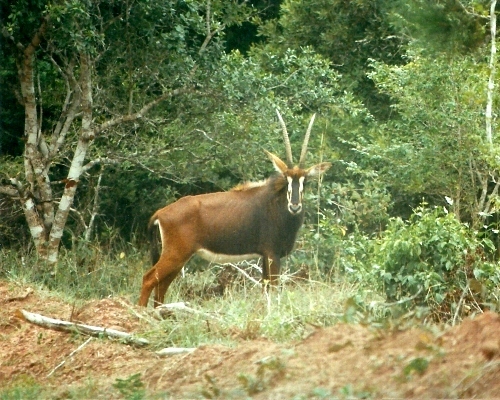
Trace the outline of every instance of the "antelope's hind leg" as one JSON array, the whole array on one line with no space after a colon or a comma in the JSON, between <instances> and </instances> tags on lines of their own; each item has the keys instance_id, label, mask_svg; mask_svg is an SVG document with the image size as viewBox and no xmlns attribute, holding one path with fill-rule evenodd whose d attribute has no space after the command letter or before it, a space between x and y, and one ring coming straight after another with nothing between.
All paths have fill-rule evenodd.
<instances>
[{"instance_id":1,"label":"antelope's hind leg","mask_svg":"<svg viewBox=\"0 0 500 400\"><path fill-rule=\"evenodd\" d=\"M149 271L144 274L142 287L139 302L139 306L147 306L148 301L152 291L155 290L154 301L154 308L163 303L165 294L168 288L177 275L181 270L188 258L184 260L171 257L165 254L162 254L159 260Z\"/></svg>"}]
</instances>

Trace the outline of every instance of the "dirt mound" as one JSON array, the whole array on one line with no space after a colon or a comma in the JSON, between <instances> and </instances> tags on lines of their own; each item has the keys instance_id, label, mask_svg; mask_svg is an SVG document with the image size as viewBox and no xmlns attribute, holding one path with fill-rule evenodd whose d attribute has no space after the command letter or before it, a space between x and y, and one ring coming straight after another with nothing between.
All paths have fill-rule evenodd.
<instances>
[{"instance_id":1,"label":"dirt mound","mask_svg":"<svg viewBox=\"0 0 500 400\"><path fill-rule=\"evenodd\" d=\"M38 291L0 281L0 387L27 382L37 382L46 387L53 387L58 396L64 399L65 393L92 382L94 389L91 397L108 398L122 398L122 394L113 385L119 379L124 380L136 374L144 384L148 393L167 393L176 398L208 397L235 398L250 396L255 399L347 397L448 398L478 397L489 398L500 396L500 381L496 378L500 370L500 318L497 314L488 312L448 329L422 328L379 330L359 325L340 324L324 329L311 327L308 336L296 343L278 344L265 339L243 340L234 348L217 345L202 346L192 353L161 358L149 349L136 348L112 341L92 339L82 349L70 356L72 352L86 341L84 337L37 327L18 318L16 311L22 309L52 317L132 332L141 331L144 327L136 307L119 298L88 302L78 309Z\"/></svg>"}]
</instances>

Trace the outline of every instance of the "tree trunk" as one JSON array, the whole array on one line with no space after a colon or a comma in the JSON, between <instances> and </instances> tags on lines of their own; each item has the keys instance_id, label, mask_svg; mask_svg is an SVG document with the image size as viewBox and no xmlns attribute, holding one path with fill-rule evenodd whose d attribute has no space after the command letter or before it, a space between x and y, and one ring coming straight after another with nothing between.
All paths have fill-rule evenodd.
<instances>
[{"instance_id":1,"label":"tree trunk","mask_svg":"<svg viewBox=\"0 0 500 400\"><path fill-rule=\"evenodd\" d=\"M487 88L487 104L485 113L486 121L486 139L490 146L492 146L493 142L492 124L493 118L492 114L493 104L493 98L495 85L494 80L495 80L496 54L496 14L495 10L496 6L496 0L492 0L490 7L490 27L491 39L490 56L489 67L490 71L488 83Z\"/></svg>"},{"instance_id":2,"label":"tree trunk","mask_svg":"<svg viewBox=\"0 0 500 400\"><path fill-rule=\"evenodd\" d=\"M26 182L28 187L23 187L20 183L18 187L22 207L37 251L42 257L46 255L46 242L48 238L48 232L51 228L54 216L53 212L52 197L50 182L45 169L43 157L39 150L40 135L40 126L37 111L37 104L35 90L35 52L40 43L46 27L46 19L29 44L24 50L18 68L22 96L25 109L25 125L24 130L26 142L24 157Z\"/></svg>"},{"instance_id":3,"label":"tree trunk","mask_svg":"<svg viewBox=\"0 0 500 400\"><path fill-rule=\"evenodd\" d=\"M52 265L56 264L58 259L60 243L68 217L71 206L73 202L83 169L85 158L91 142L94 136L92 129L92 95L91 72L91 63L88 54L81 53L80 56L80 80L82 112L82 119L79 137L77 145L66 180L65 187L55 217L48 241L47 261Z\"/></svg>"}]
</instances>

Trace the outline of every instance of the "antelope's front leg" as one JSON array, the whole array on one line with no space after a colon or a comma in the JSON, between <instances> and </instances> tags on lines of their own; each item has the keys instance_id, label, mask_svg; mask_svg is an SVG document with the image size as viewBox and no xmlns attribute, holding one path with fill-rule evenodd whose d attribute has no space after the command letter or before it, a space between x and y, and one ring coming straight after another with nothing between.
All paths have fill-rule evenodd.
<instances>
[{"instance_id":1,"label":"antelope's front leg","mask_svg":"<svg viewBox=\"0 0 500 400\"><path fill-rule=\"evenodd\" d=\"M263 283L266 290L267 290L268 286L275 286L277 285L280 273L280 258L276 256L264 256L263 259L263 266L262 270L263 274Z\"/></svg>"}]
</instances>

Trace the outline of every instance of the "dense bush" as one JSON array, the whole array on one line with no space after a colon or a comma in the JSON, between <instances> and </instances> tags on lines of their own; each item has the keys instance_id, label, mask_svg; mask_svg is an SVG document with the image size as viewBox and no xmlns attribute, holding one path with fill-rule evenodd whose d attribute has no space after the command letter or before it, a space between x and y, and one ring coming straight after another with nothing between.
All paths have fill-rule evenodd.
<instances>
[{"instance_id":1,"label":"dense bush","mask_svg":"<svg viewBox=\"0 0 500 400\"><path fill-rule=\"evenodd\" d=\"M434 318L445 319L496 303L500 278L500 271L496 265L490 261L488 255L495 249L490 240L482 237L478 233L473 231L465 224L459 222L453 214L439 208L429 209L418 207L408 222L398 218L392 219L375 249L373 258L375 262L373 270L382 283L388 300L398 302L408 308L418 306L428 307Z\"/></svg>"}]
</instances>

